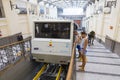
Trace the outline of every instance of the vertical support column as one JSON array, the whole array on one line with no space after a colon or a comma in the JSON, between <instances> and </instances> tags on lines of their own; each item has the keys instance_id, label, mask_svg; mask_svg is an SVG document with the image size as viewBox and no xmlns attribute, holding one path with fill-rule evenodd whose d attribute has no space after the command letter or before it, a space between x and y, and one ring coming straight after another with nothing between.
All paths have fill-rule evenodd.
<instances>
[{"instance_id":1,"label":"vertical support column","mask_svg":"<svg viewBox=\"0 0 120 80\"><path fill-rule=\"evenodd\" d=\"M95 31L97 31L97 19L95 14Z\"/></svg>"},{"instance_id":2,"label":"vertical support column","mask_svg":"<svg viewBox=\"0 0 120 80\"><path fill-rule=\"evenodd\" d=\"M4 8L5 17L7 25L7 31L8 31L7 35L10 35L12 33L9 26L10 26L9 20L7 19L9 19L8 12L10 12L10 10L9 1L7 0L2 0L3 10ZM8 9L8 7L9 7L9 8ZM10 16L10 13L9 14Z\"/></svg>"},{"instance_id":3,"label":"vertical support column","mask_svg":"<svg viewBox=\"0 0 120 80\"><path fill-rule=\"evenodd\" d=\"M100 35L101 33L100 38L103 39L104 38L103 34L104 28L104 19L105 15L106 14L102 13L102 18L101 27L101 31Z\"/></svg>"},{"instance_id":4,"label":"vertical support column","mask_svg":"<svg viewBox=\"0 0 120 80\"><path fill-rule=\"evenodd\" d=\"M115 28L116 26L114 36L114 40L117 41L117 37L120 35L118 35L119 29L120 25L119 27L120 19L120 8L119 10L120 6L120 0L117 0L117 3L115 4L119 5L115 7L117 7L117 17L116 22L117 20L116 24Z\"/></svg>"},{"instance_id":5,"label":"vertical support column","mask_svg":"<svg viewBox=\"0 0 120 80\"><path fill-rule=\"evenodd\" d=\"M30 32L30 28L29 19L30 19L29 16L30 18L29 7L30 5L28 1L26 2L27 12L27 26L28 24L27 29L29 34Z\"/></svg>"}]
</instances>

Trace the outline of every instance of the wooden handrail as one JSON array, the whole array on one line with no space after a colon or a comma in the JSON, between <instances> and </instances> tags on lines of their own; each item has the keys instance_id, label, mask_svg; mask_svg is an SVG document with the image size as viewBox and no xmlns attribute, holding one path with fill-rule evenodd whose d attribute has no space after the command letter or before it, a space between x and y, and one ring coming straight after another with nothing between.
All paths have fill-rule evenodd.
<instances>
[{"instance_id":1,"label":"wooden handrail","mask_svg":"<svg viewBox=\"0 0 120 80\"><path fill-rule=\"evenodd\" d=\"M29 35L27 34L31 35L33 33L25 33L21 35Z\"/></svg>"},{"instance_id":2,"label":"wooden handrail","mask_svg":"<svg viewBox=\"0 0 120 80\"><path fill-rule=\"evenodd\" d=\"M3 48L14 45L22 43L31 39L31 37L27 37L29 38L25 38L24 40L15 42L13 43L2 46L0 46L0 49Z\"/></svg>"},{"instance_id":3,"label":"wooden handrail","mask_svg":"<svg viewBox=\"0 0 120 80\"><path fill-rule=\"evenodd\" d=\"M0 39L4 38L8 38L12 36L15 36L22 35L21 31L20 33L15 33L17 34L10 35L3 37L0 38Z\"/></svg>"},{"instance_id":4,"label":"wooden handrail","mask_svg":"<svg viewBox=\"0 0 120 80\"><path fill-rule=\"evenodd\" d=\"M75 55L75 51L76 43L73 44L73 45L71 58L69 67L67 75L66 80L71 80L73 71L74 61Z\"/></svg>"}]
</instances>

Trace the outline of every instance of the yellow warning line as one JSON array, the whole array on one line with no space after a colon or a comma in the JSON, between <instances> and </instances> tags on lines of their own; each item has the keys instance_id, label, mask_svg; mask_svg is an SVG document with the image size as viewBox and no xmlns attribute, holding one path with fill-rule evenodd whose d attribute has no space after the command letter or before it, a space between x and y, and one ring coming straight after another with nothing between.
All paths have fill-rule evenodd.
<instances>
[{"instance_id":1,"label":"yellow warning line","mask_svg":"<svg viewBox=\"0 0 120 80\"><path fill-rule=\"evenodd\" d=\"M56 80L60 80L60 76L62 71L62 65L59 69L59 71L57 75Z\"/></svg>"},{"instance_id":2,"label":"yellow warning line","mask_svg":"<svg viewBox=\"0 0 120 80\"><path fill-rule=\"evenodd\" d=\"M47 64L45 64L37 74L33 79L34 80L38 80L42 73L43 73L47 66Z\"/></svg>"}]
</instances>

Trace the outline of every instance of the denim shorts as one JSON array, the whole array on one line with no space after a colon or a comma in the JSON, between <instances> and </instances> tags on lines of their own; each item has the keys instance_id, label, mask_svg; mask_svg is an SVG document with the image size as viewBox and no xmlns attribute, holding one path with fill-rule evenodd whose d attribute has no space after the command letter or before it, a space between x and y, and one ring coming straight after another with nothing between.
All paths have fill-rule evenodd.
<instances>
[{"instance_id":1,"label":"denim shorts","mask_svg":"<svg viewBox=\"0 0 120 80\"><path fill-rule=\"evenodd\" d=\"M77 45L76 49L77 48L80 52L81 50L81 49L80 45Z\"/></svg>"},{"instance_id":2,"label":"denim shorts","mask_svg":"<svg viewBox=\"0 0 120 80\"><path fill-rule=\"evenodd\" d=\"M87 50L85 50L84 53L85 55L87 52ZM82 47L81 52L83 49Z\"/></svg>"}]
</instances>

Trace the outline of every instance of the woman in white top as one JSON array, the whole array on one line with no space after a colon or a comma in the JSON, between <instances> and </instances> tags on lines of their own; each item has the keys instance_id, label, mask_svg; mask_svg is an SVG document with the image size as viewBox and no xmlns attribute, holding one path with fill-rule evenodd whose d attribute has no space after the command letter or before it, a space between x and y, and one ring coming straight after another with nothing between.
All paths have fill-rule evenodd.
<instances>
[{"instance_id":1,"label":"woman in white top","mask_svg":"<svg viewBox=\"0 0 120 80\"><path fill-rule=\"evenodd\" d=\"M88 44L88 40L86 32L81 32L81 37L82 37L80 45L81 47L81 52L80 50L81 54L82 62L82 65L78 66L81 67L80 70L83 71L85 70L86 60L86 51L87 53L86 49Z\"/></svg>"}]
</instances>

